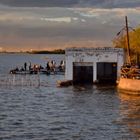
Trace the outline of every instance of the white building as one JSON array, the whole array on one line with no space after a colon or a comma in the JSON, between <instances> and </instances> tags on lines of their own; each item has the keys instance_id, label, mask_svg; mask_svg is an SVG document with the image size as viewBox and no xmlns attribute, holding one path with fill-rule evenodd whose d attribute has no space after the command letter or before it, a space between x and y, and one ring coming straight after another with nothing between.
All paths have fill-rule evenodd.
<instances>
[{"instance_id":1,"label":"white building","mask_svg":"<svg viewBox=\"0 0 140 140\"><path fill-rule=\"evenodd\" d=\"M87 82L94 83L107 80L113 82L111 81L117 82L115 81L119 78L120 72L119 74L120 69L124 62L124 53L123 49L119 48L115 48L105 47L103 48L67 48L65 54L66 52L66 69L65 76L66 80L73 80L73 82Z\"/></svg>"}]
</instances>

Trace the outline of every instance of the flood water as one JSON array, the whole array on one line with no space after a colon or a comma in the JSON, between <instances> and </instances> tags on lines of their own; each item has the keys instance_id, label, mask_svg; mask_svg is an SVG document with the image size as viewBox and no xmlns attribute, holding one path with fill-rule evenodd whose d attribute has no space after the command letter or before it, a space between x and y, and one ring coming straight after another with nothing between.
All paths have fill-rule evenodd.
<instances>
[{"instance_id":1,"label":"flood water","mask_svg":"<svg viewBox=\"0 0 140 140\"><path fill-rule=\"evenodd\" d=\"M8 73L11 68L18 66L22 66L26 62L30 61L35 64L41 64L45 66L47 61L52 59L59 63L63 58L64 60L64 55L51 55L7 54L0 54L0 140L130 140L138 140L140 137L140 97L127 95L122 93L118 93L116 86L112 85L88 86L72 86L64 88L57 87L56 82L58 80L64 79L64 75L31 75L33 76L25 75L9 75ZM40 83L38 86L38 82Z\"/></svg>"}]
</instances>

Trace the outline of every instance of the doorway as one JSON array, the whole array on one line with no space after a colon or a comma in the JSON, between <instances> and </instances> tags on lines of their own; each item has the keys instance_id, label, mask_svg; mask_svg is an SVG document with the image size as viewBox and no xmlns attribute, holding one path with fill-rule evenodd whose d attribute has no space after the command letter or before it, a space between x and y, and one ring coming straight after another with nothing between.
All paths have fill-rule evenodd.
<instances>
[{"instance_id":1,"label":"doorway","mask_svg":"<svg viewBox=\"0 0 140 140\"><path fill-rule=\"evenodd\" d=\"M117 77L117 63L113 62L100 62L98 63L97 64L97 78L99 82L100 83L107 82L111 82L116 83Z\"/></svg>"},{"instance_id":2,"label":"doorway","mask_svg":"<svg viewBox=\"0 0 140 140\"><path fill-rule=\"evenodd\" d=\"M76 84L93 84L93 63L89 62L74 62L73 65L73 83Z\"/></svg>"}]
</instances>

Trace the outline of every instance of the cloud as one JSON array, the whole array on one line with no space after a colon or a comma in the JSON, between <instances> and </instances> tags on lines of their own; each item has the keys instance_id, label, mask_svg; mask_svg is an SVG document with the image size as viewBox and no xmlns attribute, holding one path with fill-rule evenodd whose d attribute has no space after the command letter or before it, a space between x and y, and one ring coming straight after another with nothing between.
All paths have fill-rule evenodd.
<instances>
[{"instance_id":1,"label":"cloud","mask_svg":"<svg viewBox=\"0 0 140 140\"><path fill-rule=\"evenodd\" d=\"M87 7L104 8L123 8L127 7L125 8L132 7L139 7L140 5L140 1L138 0L1 0L0 3L1 4L2 4L15 7Z\"/></svg>"},{"instance_id":2,"label":"cloud","mask_svg":"<svg viewBox=\"0 0 140 140\"><path fill-rule=\"evenodd\" d=\"M109 9L95 8L97 9L93 8L75 8L77 9L73 9L73 11L81 16L81 18L83 18L87 21L95 19L94 20L93 22L95 22L95 20L100 23L105 24L107 24L111 26L118 26L120 25L121 27L125 16L128 16L129 21L132 25L133 26L137 26L140 22L140 9L138 8L119 8Z\"/></svg>"},{"instance_id":3,"label":"cloud","mask_svg":"<svg viewBox=\"0 0 140 140\"><path fill-rule=\"evenodd\" d=\"M109 9L95 8L76 8L75 11L75 13L78 13L82 16L94 18L92 17L98 17L103 15L110 14L111 14L113 17L115 13L115 16L119 15L117 16L123 16L127 15L131 13L138 14L140 14L140 9L138 8L117 8Z\"/></svg>"},{"instance_id":4,"label":"cloud","mask_svg":"<svg viewBox=\"0 0 140 140\"><path fill-rule=\"evenodd\" d=\"M69 17L59 17L57 18L41 18L41 20L51 22L61 22L70 23L71 22L71 18Z\"/></svg>"},{"instance_id":5,"label":"cloud","mask_svg":"<svg viewBox=\"0 0 140 140\"><path fill-rule=\"evenodd\" d=\"M124 25L124 16L128 14L128 19L131 26L134 27L140 23L140 8L116 8L112 9L100 8L62 8L54 7L50 8L42 7L4 7L0 9L0 47L5 47L10 49L13 48L25 49L30 48L38 48L39 45L41 49L42 48L53 47L51 48L60 47L65 47L66 45L70 46L74 44L75 45L80 46L80 42L84 46L86 46L86 42L90 46L103 42L111 45L111 41L116 34ZM95 43L88 43L93 42Z\"/></svg>"},{"instance_id":6,"label":"cloud","mask_svg":"<svg viewBox=\"0 0 140 140\"><path fill-rule=\"evenodd\" d=\"M19 7L62 7L71 6L79 3L79 0L60 0L62 1L58 0L38 0L40 1L36 0L1 0L0 3L5 5Z\"/></svg>"}]
</instances>

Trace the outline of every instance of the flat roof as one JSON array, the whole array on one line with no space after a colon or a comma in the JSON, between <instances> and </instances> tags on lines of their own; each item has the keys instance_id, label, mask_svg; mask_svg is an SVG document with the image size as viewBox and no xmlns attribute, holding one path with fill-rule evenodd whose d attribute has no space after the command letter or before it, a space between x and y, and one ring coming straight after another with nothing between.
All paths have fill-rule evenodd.
<instances>
[{"instance_id":1,"label":"flat roof","mask_svg":"<svg viewBox=\"0 0 140 140\"><path fill-rule=\"evenodd\" d=\"M116 51L114 52L119 51L123 51L123 48L119 48L109 47L104 47L92 48L94 47L89 48L83 47L85 48L80 48L76 47L78 48L74 47L72 48L66 48L66 50L67 52L72 51L76 52L77 51L83 51L81 52L86 51L112 51L110 52Z\"/></svg>"}]
</instances>

